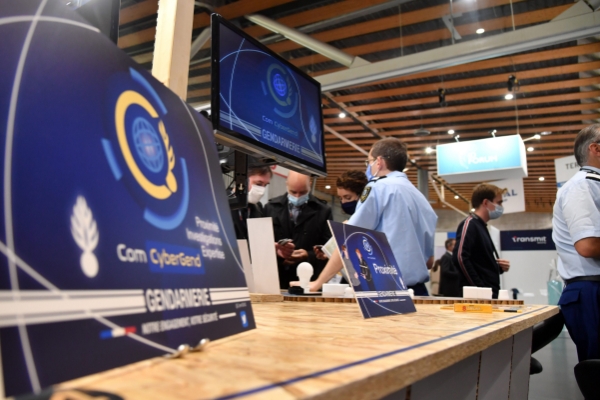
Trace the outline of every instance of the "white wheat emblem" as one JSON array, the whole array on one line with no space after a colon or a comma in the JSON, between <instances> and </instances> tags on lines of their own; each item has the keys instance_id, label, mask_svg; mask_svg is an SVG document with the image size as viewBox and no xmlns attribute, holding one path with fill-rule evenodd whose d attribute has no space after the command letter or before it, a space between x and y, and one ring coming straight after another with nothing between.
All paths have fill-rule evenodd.
<instances>
[{"instance_id":1,"label":"white wheat emblem","mask_svg":"<svg viewBox=\"0 0 600 400\"><path fill-rule=\"evenodd\" d=\"M73 209L73 213L71 217L71 232L74 240L83 252L80 259L80 265L85 275L91 278L95 277L98 272L98 261L96 257L93 253L98 243L99 235L96 223L84 197L79 196Z\"/></svg>"}]
</instances>

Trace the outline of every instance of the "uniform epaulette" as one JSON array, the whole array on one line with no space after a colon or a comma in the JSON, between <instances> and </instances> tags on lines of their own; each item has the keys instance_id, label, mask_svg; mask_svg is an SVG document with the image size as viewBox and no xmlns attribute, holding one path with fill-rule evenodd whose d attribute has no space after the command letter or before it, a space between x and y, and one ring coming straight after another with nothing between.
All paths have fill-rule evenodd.
<instances>
[{"instance_id":1,"label":"uniform epaulette","mask_svg":"<svg viewBox=\"0 0 600 400\"><path fill-rule=\"evenodd\" d=\"M383 176L381 177L375 177L369 181L369 183L372 182L376 182L380 180L384 179L388 176Z\"/></svg>"},{"instance_id":2,"label":"uniform epaulette","mask_svg":"<svg viewBox=\"0 0 600 400\"><path fill-rule=\"evenodd\" d=\"M593 180L599 182L600 182L600 174L599 174L595 172L587 172L585 179L588 179Z\"/></svg>"}]
</instances>

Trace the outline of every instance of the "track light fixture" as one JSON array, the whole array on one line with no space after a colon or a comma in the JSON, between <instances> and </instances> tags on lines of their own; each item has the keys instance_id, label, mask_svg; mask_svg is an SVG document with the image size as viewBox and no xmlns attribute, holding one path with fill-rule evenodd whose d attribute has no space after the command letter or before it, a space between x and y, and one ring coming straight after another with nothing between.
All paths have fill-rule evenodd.
<instances>
[{"instance_id":1,"label":"track light fixture","mask_svg":"<svg viewBox=\"0 0 600 400\"><path fill-rule=\"evenodd\" d=\"M519 90L520 86L520 84L518 80L515 75L510 75L508 78L507 84L507 88L509 92L515 92Z\"/></svg>"},{"instance_id":2,"label":"track light fixture","mask_svg":"<svg viewBox=\"0 0 600 400\"><path fill-rule=\"evenodd\" d=\"M494 137L496 137L495 134L497 131L498 130L493 129L487 132L492 135Z\"/></svg>"},{"instance_id":3,"label":"track light fixture","mask_svg":"<svg viewBox=\"0 0 600 400\"><path fill-rule=\"evenodd\" d=\"M445 107L447 104L445 98L445 89L438 89L438 91L439 103L441 107Z\"/></svg>"}]
</instances>

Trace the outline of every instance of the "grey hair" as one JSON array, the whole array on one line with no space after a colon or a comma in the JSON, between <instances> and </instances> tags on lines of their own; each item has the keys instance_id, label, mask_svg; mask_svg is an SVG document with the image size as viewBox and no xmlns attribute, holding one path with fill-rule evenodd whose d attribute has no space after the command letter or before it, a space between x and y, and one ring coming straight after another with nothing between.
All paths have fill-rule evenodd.
<instances>
[{"instance_id":1,"label":"grey hair","mask_svg":"<svg viewBox=\"0 0 600 400\"><path fill-rule=\"evenodd\" d=\"M580 167L587 165L589 152L589 148L590 144L595 143L600 143L600 124L593 124L581 130L578 134L575 140L574 145L574 154L577 162Z\"/></svg>"}]
</instances>

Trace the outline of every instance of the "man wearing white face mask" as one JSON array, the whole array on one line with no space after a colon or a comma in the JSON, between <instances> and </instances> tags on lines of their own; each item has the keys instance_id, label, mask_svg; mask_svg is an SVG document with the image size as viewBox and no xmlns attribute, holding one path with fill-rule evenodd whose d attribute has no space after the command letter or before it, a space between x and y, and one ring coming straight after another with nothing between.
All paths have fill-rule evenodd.
<instances>
[{"instance_id":1,"label":"man wearing white face mask","mask_svg":"<svg viewBox=\"0 0 600 400\"><path fill-rule=\"evenodd\" d=\"M331 234L326 220L332 220L332 212L330 207L323 201L310 194L310 177L290 171L287 180L287 194L270 199L264 209L264 216L273 218L275 242L284 239L289 239L293 241L285 245L276 244L280 285L283 290L289 288L289 281L297 281L296 268L299 263L305 261L309 262L313 267L315 278L320 273L327 261L318 259L314 250L314 245L323 245L330 239Z\"/></svg>"},{"instance_id":2,"label":"man wearing white face mask","mask_svg":"<svg viewBox=\"0 0 600 400\"><path fill-rule=\"evenodd\" d=\"M248 239L247 222L247 218L258 218L263 217L263 210L262 206L259 202L271 180L273 175L271 168L266 165L261 167L250 167L248 171L248 205L246 208L232 211L232 217L234 224L235 231L237 239Z\"/></svg>"},{"instance_id":3,"label":"man wearing white face mask","mask_svg":"<svg viewBox=\"0 0 600 400\"><path fill-rule=\"evenodd\" d=\"M503 214L502 197L505 190L501 189L494 185L488 184L480 184L474 189L471 200L471 204L475 211L459 224L456 235L456 243L452 255L453 264L458 269L460 286L492 287L493 298L497 298L500 287L500 279L499 275L509 270L510 264L508 260L500 259L487 229L488 220L499 218Z\"/></svg>"}]
</instances>

